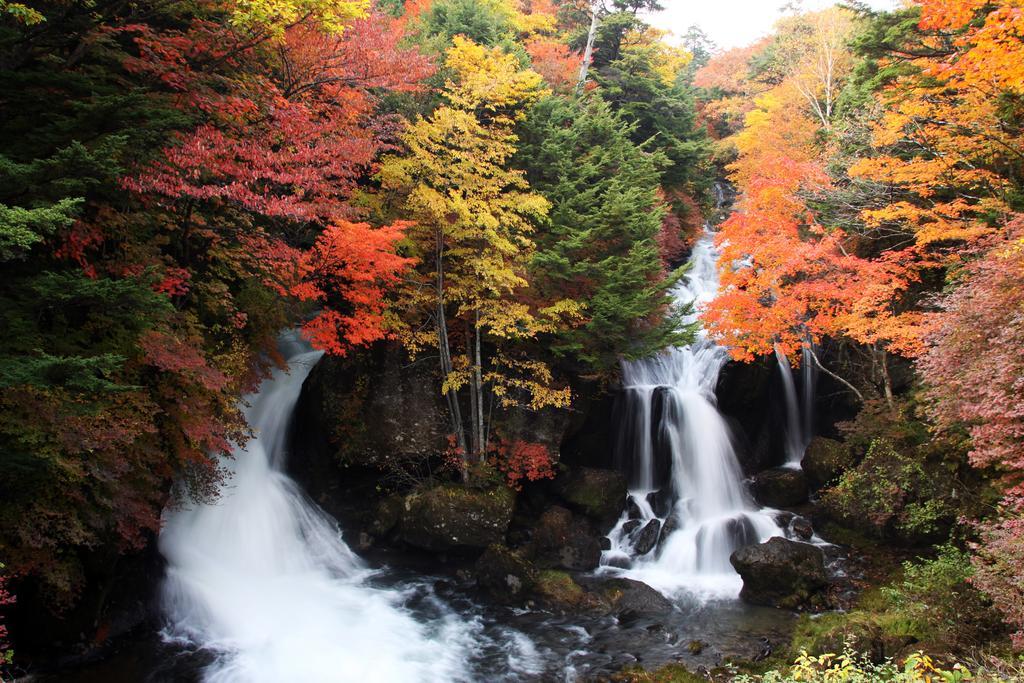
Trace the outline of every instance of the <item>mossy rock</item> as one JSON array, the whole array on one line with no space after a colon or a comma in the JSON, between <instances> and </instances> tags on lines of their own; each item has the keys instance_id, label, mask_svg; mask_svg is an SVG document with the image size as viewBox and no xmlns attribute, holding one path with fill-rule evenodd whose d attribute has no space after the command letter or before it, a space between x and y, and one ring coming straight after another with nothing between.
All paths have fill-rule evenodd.
<instances>
[{"instance_id":1,"label":"mossy rock","mask_svg":"<svg viewBox=\"0 0 1024 683\"><path fill-rule=\"evenodd\" d=\"M603 525L610 525L619 517L626 503L627 489L627 482L624 476L617 471L584 467L576 467L559 476L553 484L554 490L568 505Z\"/></svg>"},{"instance_id":2,"label":"mossy rock","mask_svg":"<svg viewBox=\"0 0 1024 683\"><path fill-rule=\"evenodd\" d=\"M542 570L536 582L535 591L540 601L551 607L569 610L592 610L600 607L600 602L580 586L568 572L556 570Z\"/></svg>"},{"instance_id":3,"label":"mossy rock","mask_svg":"<svg viewBox=\"0 0 1024 683\"><path fill-rule=\"evenodd\" d=\"M489 546L477 561L474 570L478 586L497 600L504 602L519 602L534 589L539 578L539 572L533 564L514 551L503 545L494 544Z\"/></svg>"},{"instance_id":4,"label":"mossy rock","mask_svg":"<svg viewBox=\"0 0 1024 683\"><path fill-rule=\"evenodd\" d=\"M818 436L813 438L808 446L801 462L801 466L807 477L808 483L815 489L835 482L846 471L855 465L854 455L848 445L836 440Z\"/></svg>"},{"instance_id":5,"label":"mossy rock","mask_svg":"<svg viewBox=\"0 0 1024 683\"><path fill-rule=\"evenodd\" d=\"M454 484L447 484L412 493L405 497L399 523L401 538L409 545L431 551L440 551L459 548L486 548L491 545L502 543L512 517L515 499L515 493L503 485L487 489L474 489Z\"/></svg>"},{"instance_id":6,"label":"mossy rock","mask_svg":"<svg viewBox=\"0 0 1024 683\"><path fill-rule=\"evenodd\" d=\"M774 537L765 542L744 547L734 552L730 557L730 562L743 579L743 587L739 596L748 603L789 609L808 608L819 609L825 606L824 591L828 584L822 550L815 546L778 537Z\"/></svg>"}]
</instances>

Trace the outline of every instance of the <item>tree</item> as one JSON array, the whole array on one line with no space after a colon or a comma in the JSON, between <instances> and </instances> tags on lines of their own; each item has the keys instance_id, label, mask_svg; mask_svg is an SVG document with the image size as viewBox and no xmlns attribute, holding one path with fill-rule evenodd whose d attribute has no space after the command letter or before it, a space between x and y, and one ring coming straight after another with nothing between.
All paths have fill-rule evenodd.
<instances>
[{"instance_id":1,"label":"tree","mask_svg":"<svg viewBox=\"0 0 1024 683\"><path fill-rule=\"evenodd\" d=\"M33 3L45 20L34 27L0 21L0 83L6 93L0 106L6 133L0 141L0 256L6 272L0 287L0 322L7 333L0 351L0 547L13 577L34 583L51 606L68 607L81 587L109 568L109 557L151 540L175 479L187 495L202 499L214 495L221 476L216 455L249 436L237 397L255 388L275 356L275 337L305 312L291 291L306 273L305 289L336 314L333 341L358 344L381 332L379 287L390 283L402 259L369 248L356 268L352 258L332 259L347 237L345 220L358 216L352 193L365 196L376 156L392 142L399 122L380 106L384 92L414 92L432 68L428 60L406 47L398 22L366 12L362 2L269 2L174 4L144 9L122 4ZM360 247L389 247L396 232L361 230Z\"/></svg>"},{"instance_id":2,"label":"tree","mask_svg":"<svg viewBox=\"0 0 1024 683\"><path fill-rule=\"evenodd\" d=\"M322 307L314 317L303 325L303 333L315 347L337 355L345 355L350 347L364 345L389 336L389 326L385 317L387 312L386 292L397 284L402 273L413 261L395 254L396 243L404 237L408 225L402 222L372 230L369 224L338 221L318 235L315 245L304 255L301 265L304 278L291 290L299 299L317 301Z\"/></svg>"},{"instance_id":3,"label":"tree","mask_svg":"<svg viewBox=\"0 0 1024 683\"><path fill-rule=\"evenodd\" d=\"M416 222L411 234L421 263L420 278L411 289L404 304L414 321L424 314L434 327L443 381L442 392L447 396L456 444L464 458L482 461L489 447L485 416L485 391L503 402L516 402L524 392L531 407L567 404L568 392L549 388L551 374L539 362L514 356L511 344L551 328L549 317L565 309L557 307L539 311L515 296L526 287L525 266L534 247L530 236L536 223L547 213L548 202L531 191L522 173L507 167L517 142L511 126L523 117L524 107L540 96L540 75L520 69L513 56L457 36L446 54L445 67L452 75L444 88L445 104L410 126L403 138L408 153L387 159L381 171L382 185L401 194L405 214ZM405 335L405 342L415 350L428 341L415 322ZM468 386L470 413L467 442L459 391ZM464 330L462 354L453 349L451 327ZM484 363L484 336L496 347L493 356Z\"/></svg>"},{"instance_id":4,"label":"tree","mask_svg":"<svg viewBox=\"0 0 1024 683\"><path fill-rule=\"evenodd\" d=\"M542 300L550 300L566 294L582 306L584 319L581 325L557 333L553 351L594 371L608 371L616 365L620 356L640 358L689 339L678 317L684 311L673 311L668 291L681 274L665 274L660 260L657 241L666 209L659 195L659 181L667 161L661 153L648 154L631 140L632 126L600 99L592 96L581 101L547 98L533 108L523 128L523 139L516 159L526 170L531 187L543 194L551 203L548 221L537 237L537 251L532 260L530 281Z\"/></svg>"},{"instance_id":5,"label":"tree","mask_svg":"<svg viewBox=\"0 0 1024 683\"><path fill-rule=\"evenodd\" d=\"M1021 398L1021 383L1024 376L1024 362L1019 351L1024 340L1024 295L1019 286L1024 272L1024 221L1018 216L1007 228L1007 237L988 242L980 256L966 267L956 288L944 298L942 311L931 314L936 321L934 332L929 336L927 352L917 365L929 387L930 408L938 424L948 430L965 425L971 435L971 462L977 466L994 468L1006 478L1006 491L1009 496L1024 497L1024 402Z\"/></svg>"}]
</instances>

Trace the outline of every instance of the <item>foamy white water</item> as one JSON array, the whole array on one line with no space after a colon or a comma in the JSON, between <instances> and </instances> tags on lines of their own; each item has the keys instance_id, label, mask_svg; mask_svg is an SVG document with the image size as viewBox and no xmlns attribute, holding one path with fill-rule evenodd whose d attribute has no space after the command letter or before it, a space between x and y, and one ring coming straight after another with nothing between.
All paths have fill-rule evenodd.
<instances>
[{"instance_id":1,"label":"foamy white water","mask_svg":"<svg viewBox=\"0 0 1024 683\"><path fill-rule=\"evenodd\" d=\"M249 683L372 681L384 683L468 680L467 663L477 627L449 611L428 623L419 623L401 604L403 596L399 591L376 588L365 583L371 572L345 544L335 522L306 497L282 469L285 460L288 425L304 380L321 355L292 341L288 350L289 371L277 370L248 401L244 414L258 435L223 464L232 472L216 502L167 512L159 546L168 563L162 596L168 624L165 637L209 649L217 658L204 672L205 681ZM531 659L530 642L519 642L520 658Z\"/></svg>"},{"instance_id":2,"label":"foamy white water","mask_svg":"<svg viewBox=\"0 0 1024 683\"><path fill-rule=\"evenodd\" d=\"M603 571L639 580L667 594L687 593L698 597L717 598L737 596L743 583L728 561L733 550L783 534L770 511L758 509L745 488L728 426L717 409L715 391L721 369L728 360L728 352L701 329L692 345L670 349L650 359L622 363L626 422L617 458L630 471L630 495L636 506L631 521L628 510L610 533L611 548L602 554ZM717 255L713 233L708 229L694 247L686 280L678 286L674 297L681 306L692 302L694 310L688 322L696 321L700 308L714 298L718 290ZM638 554L639 531L653 519L676 525L675 531L663 535L656 549ZM659 481L664 460L670 464L668 481Z\"/></svg>"}]
</instances>

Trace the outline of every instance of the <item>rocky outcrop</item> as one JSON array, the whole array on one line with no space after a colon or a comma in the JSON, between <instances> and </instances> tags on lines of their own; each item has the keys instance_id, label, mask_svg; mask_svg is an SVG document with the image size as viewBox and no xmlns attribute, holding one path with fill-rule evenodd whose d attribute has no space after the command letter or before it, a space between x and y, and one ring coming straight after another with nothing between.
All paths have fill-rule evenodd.
<instances>
[{"instance_id":1,"label":"rocky outcrop","mask_svg":"<svg viewBox=\"0 0 1024 683\"><path fill-rule=\"evenodd\" d=\"M476 562L474 570L478 586L494 598L506 602L513 602L521 600L535 589L539 576L537 568L520 554L502 545L494 544L489 546Z\"/></svg>"},{"instance_id":2,"label":"rocky outcrop","mask_svg":"<svg viewBox=\"0 0 1024 683\"><path fill-rule=\"evenodd\" d=\"M755 476L752 483L752 491L756 499L763 505L770 507L792 507L807 501L808 495L808 490L806 477L801 469L782 467L764 471Z\"/></svg>"},{"instance_id":3,"label":"rocky outcrop","mask_svg":"<svg viewBox=\"0 0 1024 683\"><path fill-rule=\"evenodd\" d=\"M730 562L743 579L743 588L739 597L751 604L789 608L821 608L826 606L823 591L829 583L824 564L824 556L821 550L815 546L774 536L767 542L744 547L734 552L730 558Z\"/></svg>"},{"instance_id":4,"label":"rocky outcrop","mask_svg":"<svg viewBox=\"0 0 1024 683\"><path fill-rule=\"evenodd\" d=\"M842 442L836 440L818 436L813 438L808 446L801 462L801 466L806 475L809 484L812 488L817 489L836 482L842 473L855 465L855 460L850 448Z\"/></svg>"},{"instance_id":5,"label":"rocky outcrop","mask_svg":"<svg viewBox=\"0 0 1024 683\"><path fill-rule=\"evenodd\" d=\"M529 554L540 568L558 568L579 571L590 571L598 566L601 554L600 535L587 520L560 506L553 506L544 512L533 531L531 540L528 546Z\"/></svg>"},{"instance_id":6,"label":"rocky outcrop","mask_svg":"<svg viewBox=\"0 0 1024 683\"><path fill-rule=\"evenodd\" d=\"M420 549L434 551L471 548L482 549L494 544L501 544L512 518L515 495L510 489L501 485L491 489L474 489L452 484L412 492L403 498L397 525L397 534L406 544Z\"/></svg>"},{"instance_id":7,"label":"rocky outcrop","mask_svg":"<svg viewBox=\"0 0 1024 683\"><path fill-rule=\"evenodd\" d=\"M311 372L304 384L297 411L308 414L311 422L324 430L337 464L344 466L367 466L387 470L401 465L405 461L417 462L442 454L447 446L448 418L434 363L422 361L410 362L404 350L392 343L380 343L367 350L356 351L344 358L325 356Z\"/></svg>"},{"instance_id":8,"label":"rocky outcrop","mask_svg":"<svg viewBox=\"0 0 1024 683\"><path fill-rule=\"evenodd\" d=\"M627 485L625 477L618 471L585 467L576 467L558 476L552 485L553 491L572 508L589 517L599 524L610 526L620 515L626 503Z\"/></svg>"}]
</instances>

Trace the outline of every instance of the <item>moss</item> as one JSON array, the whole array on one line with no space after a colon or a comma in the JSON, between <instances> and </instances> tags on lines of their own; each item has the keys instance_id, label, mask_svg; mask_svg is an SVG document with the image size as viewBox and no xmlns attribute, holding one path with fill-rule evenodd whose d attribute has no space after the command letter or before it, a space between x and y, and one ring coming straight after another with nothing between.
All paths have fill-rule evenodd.
<instances>
[{"instance_id":1,"label":"moss","mask_svg":"<svg viewBox=\"0 0 1024 683\"><path fill-rule=\"evenodd\" d=\"M543 570L540 574L537 582L536 591L544 600L553 604L567 606L577 606L582 604L587 596L583 588L577 584L573 578L567 572L555 570Z\"/></svg>"}]
</instances>

